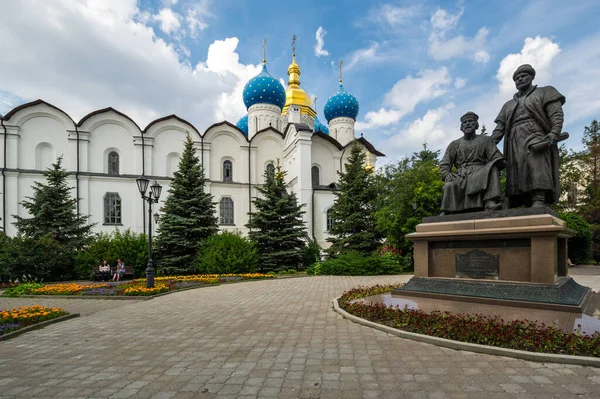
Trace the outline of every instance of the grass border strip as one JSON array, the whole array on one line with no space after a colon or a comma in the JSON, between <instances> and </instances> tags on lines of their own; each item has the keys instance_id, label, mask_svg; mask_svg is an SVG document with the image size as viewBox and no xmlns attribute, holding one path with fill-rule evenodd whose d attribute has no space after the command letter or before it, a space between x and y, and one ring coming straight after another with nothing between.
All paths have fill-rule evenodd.
<instances>
[{"instance_id":1,"label":"grass border strip","mask_svg":"<svg viewBox=\"0 0 600 399\"><path fill-rule=\"evenodd\" d=\"M10 339L30 331L43 328L49 325L59 322L68 320L76 317L80 317L80 313L73 313L48 320L28 326L22 328L17 330L0 336L0 342Z\"/></svg>"},{"instance_id":2,"label":"grass border strip","mask_svg":"<svg viewBox=\"0 0 600 399\"><path fill-rule=\"evenodd\" d=\"M333 298L333 306L335 311L348 320L403 338L444 347L457 350L462 350L479 353L492 355L509 357L523 360L539 362L569 364L587 366L600 367L600 358L581 356L542 353L525 351L506 348L483 345L458 341L405 331L380 324L358 317L347 312L339 307L338 301L341 297Z\"/></svg>"}]
</instances>

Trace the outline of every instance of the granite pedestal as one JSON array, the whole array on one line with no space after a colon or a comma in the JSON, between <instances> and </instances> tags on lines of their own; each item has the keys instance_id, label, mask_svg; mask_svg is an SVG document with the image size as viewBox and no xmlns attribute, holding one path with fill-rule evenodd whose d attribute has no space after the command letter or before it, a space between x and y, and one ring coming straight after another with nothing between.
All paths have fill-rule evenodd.
<instances>
[{"instance_id":1,"label":"granite pedestal","mask_svg":"<svg viewBox=\"0 0 600 399\"><path fill-rule=\"evenodd\" d=\"M574 231L566 227L565 223L547 208L509 210L434 217L418 225L415 232L407 236L414 244L414 279L392 293L400 295L439 296L485 302L502 301L502 305L530 306L534 304L547 308L581 308L589 289L578 284L568 277L567 255L567 239L574 235Z\"/></svg>"}]
</instances>

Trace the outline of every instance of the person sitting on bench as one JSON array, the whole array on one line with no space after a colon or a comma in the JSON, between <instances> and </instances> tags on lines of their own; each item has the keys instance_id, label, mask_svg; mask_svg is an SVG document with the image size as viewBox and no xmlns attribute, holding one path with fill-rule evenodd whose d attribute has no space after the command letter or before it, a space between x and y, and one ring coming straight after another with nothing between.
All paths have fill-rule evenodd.
<instances>
[{"instance_id":1,"label":"person sitting on bench","mask_svg":"<svg viewBox=\"0 0 600 399\"><path fill-rule=\"evenodd\" d=\"M102 264L99 266L99 270L101 275L102 281L108 282L110 275L110 266L107 261L108 260L104 260Z\"/></svg>"},{"instance_id":2,"label":"person sitting on bench","mask_svg":"<svg viewBox=\"0 0 600 399\"><path fill-rule=\"evenodd\" d=\"M120 257L117 260L117 268L115 272L113 277L113 281L119 281L122 279L126 272L125 266Z\"/></svg>"}]
</instances>

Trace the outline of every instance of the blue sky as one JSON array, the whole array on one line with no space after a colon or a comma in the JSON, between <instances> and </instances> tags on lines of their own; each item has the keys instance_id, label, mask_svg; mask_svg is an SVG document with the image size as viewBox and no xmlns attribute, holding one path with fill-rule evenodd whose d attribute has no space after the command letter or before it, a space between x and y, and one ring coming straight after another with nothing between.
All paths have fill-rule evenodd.
<instances>
[{"instance_id":1,"label":"blue sky","mask_svg":"<svg viewBox=\"0 0 600 399\"><path fill-rule=\"evenodd\" d=\"M321 120L326 99L336 90L338 77L337 62L344 60L344 87L360 100L357 130L389 157L384 162L392 162L419 149L425 140L432 149L444 149L448 142L459 136L459 116L472 109L491 132L500 106L513 95L512 72L520 63L531 63L537 70L536 84L554 86L567 97L564 130L572 134L566 145L579 150L583 127L600 114L600 29L596 19L600 12L600 1L502 1L484 0L462 1L305 1L301 2L222 0L19 0L0 0L3 11L0 16L0 114L20 104L39 98L56 105L77 120L95 109L111 106L131 116L142 127L155 118L174 113L191 122L201 131L223 118L235 123L245 112L240 93L246 80L258 73L262 56L262 42L266 37L268 66L272 75L287 80L286 72L291 58L291 37L296 34L297 60L302 70L302 87L318 100L318 113Z\"/></svg>"}]
</instances>

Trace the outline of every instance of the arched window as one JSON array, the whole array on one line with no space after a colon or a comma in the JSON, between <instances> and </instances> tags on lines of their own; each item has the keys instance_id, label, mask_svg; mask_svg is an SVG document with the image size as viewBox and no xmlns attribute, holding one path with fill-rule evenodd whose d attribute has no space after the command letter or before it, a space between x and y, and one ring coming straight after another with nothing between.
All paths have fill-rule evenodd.
<instances>
[{"instance_id":1,"label":"arched window","mask_svg":"<svg viewBox=\"0 0 600 399\"><path fill-rule=\"evenodd\" d=\"M319 170L318 166L312 166L311 171L311 176L312 186L314 187L320 185Z\"/></svg>"},{"instance_id":2,"label":"arched window","mask_svg":"<svg viewBox=\"0 0 600 399\"><path fill-rule=\"evenodd\" d=\"M113 151L108 154L108 174L111 175L119 175L119 155L117 152Z\"/></svg>"},{"instance_id":3,"label":"arched window","mask_svg":"<svg viewBox=\"0 0 600 399\"><path fill-rule=\"evenodd\" d=\"M273 163L268 163L266 167L266 173L268 178L274 178L275 174L275 167Z\"/></svg>"},{"instance_id":4,"label":"arched window","mask_svg":"<svg viewBox=\"0 0 600 399\"><path fill-rule=\"evenodd\" d=\"M177 153L174 152L167 155L167 168L166 172L167 172L166 176L172 177L175 171L177 171L180 157L181 156Z\"/></svg>"},{"instance_id":5,"label":"arched window","mask_svg":"<svg viewBox=\"0 0 600 399\"><path fill-rule=\"evenodd\" d=\"M220 201L219 205L220 223L222 225L234 225L234 204L233 200L229 197L223 197Z\"/></svg>"},{"instance_id":6,"label":"arched window","mask_svg":"<svg viewBox=\"0 0 600 399\"><path fill-rule=\"evenodd\" d=\"M122 202L119 193L113 193L107 192L104 197L104 225L122 225Z\"/></svg>"},{"instance_id":7,"label":"arched window","mask_svg":"<svg viewBox=\"0 0 600 399\"><path fill-rule=\"evenodd\" d=\"M226 182L232 182L233 180L233 165L231 161L226 159L223 163L223 181Z\"/></svg>"},{"instance_id":8,"label":"arched window","mask_svg":"<svg viewBox=\"0 0 600 399\"><path fill-rule=\"evenodd\" d=\"M41 143L37 145L36 149L35 168L38 170L45 170L50 167L54 161L54 150L52 145L48 143Z\"/></svg>"},{"instance_id":9,"label":"arched window","mask_svg":"<svg viewBox=\"0 0 600 399\"><path fill-rule=\"evenodd\" d=\"M328 209L326 213L326 230L329 231L334 228L334 221L331 215L331 209Z\"/></svg>"}]
</instances>

